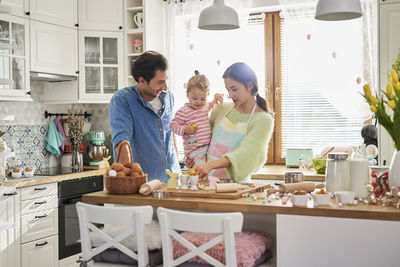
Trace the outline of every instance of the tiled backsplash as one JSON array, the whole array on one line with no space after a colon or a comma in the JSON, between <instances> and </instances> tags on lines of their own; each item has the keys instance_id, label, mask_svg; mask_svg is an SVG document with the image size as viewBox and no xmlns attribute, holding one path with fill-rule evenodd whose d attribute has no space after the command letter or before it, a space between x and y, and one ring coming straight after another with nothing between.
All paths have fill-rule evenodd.
<instances>
[{"instance_id":1,"label":"tiled backsplash","mask_svg":"<svg viewBox=\"0 0 400 267\"><path fill-rule=\"evenodd\" d=\"M7 160L9 167L18 166L24 167L27 166L32 166L36 168L44 168L49 167L49 162L50 154L45 150L46 142L45 140L48 128L49 118L45 119L44 114L46 110L52 113L67 113L68 109L72 108L72 104L46 104L36 101L32 102L0 102L0 115L15 115L15 121L0 121L0 130L6 132L3 138L7 143L7 146L16 151L16 157ZM106 135L106 144L111 152L111 132L108 113L108 104L76 104L77 111L87 112L91 114L90 123L90 130L103 130ZM84 136L84 143L88 146L88 136ZM33 90L36 94L40 94L41 90ZM36 95L32 95L33 99L38 99ZM83 156L87 161L87 154ZM84 121L88 124L88 119Z\"/></svg>"}]
</instances>

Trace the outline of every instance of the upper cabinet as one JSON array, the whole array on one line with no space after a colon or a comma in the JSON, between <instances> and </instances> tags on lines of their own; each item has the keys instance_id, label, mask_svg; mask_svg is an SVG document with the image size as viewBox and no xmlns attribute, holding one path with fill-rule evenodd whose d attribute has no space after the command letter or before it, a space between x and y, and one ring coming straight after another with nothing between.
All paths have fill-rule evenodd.
<instances>
[{"instance_id":1,"label":"upper cabinet","mask_svg":"<svg viewBox=\"0 0 400 267\"><path fill-rule=\"evenodd\" d=\"M31 66L30 70L36 72L41 72L68 75L77 75L78 67L78 57L77 34L77 29L68 28L41 22L31 20Z\"/></svg>"},{"instance_id":2,"label":"upper cabinet","mask_svg":"<svg viewBox=\"0 0 400 267\"><path fill-rule=\"evenodd\" d=\"M30 6L29 10L31 19L61 26L72 28L76 27L77 21L77 0L30 0Z\"/></svg>"},{"instance_id":3,"label":"upper cabinet","mask_svg":"<svg viewBox=\"0 0 400 267\"><path fill-rule=\"evenodd\" d=\"M82 30L110 31L123 31L123 0L79 0L78 3L79 25L79 29Z\"/></svg>"},{"instance_id":4,"label":"upper cabinet","mask_svg":"<svg viewBox=\"0 0 400 267\"><path fill-rule=\"evenodd\" d=\"M8 15L0 15L0 100L7 100L12 101L14 100L31 101L28 91L30 87L29 84L29 43L28 39L29 33L29 20L19 17Z\"/></svg>"},{"instance_id":5,"label":"upper cabinet","mask_svg":"<svg viewBox=\"0 0 400 267\"><path fill-rule=\"evenodd\" d=\"M25 17L26 16L26 12L29 12L29 0L2 0L1 3L1 5L3 5L11 9L10 15L11 14L13 15Z\"/></svg>"},{"instance_id":6,"label":"upper cabinet","mask_svg":"<svg viewBox=\"0 0 400 267\"><path fill-rule=\"evenodd\" d=\"M108 103L112 95L123 86L123 73L122 68L123 64L122 49L122 33L116 32L107 32L81 31L79 33L79 64L80 68L79 87L79 99L81 103L87 100L97 103Z\"/></svg>"}]
</instances>

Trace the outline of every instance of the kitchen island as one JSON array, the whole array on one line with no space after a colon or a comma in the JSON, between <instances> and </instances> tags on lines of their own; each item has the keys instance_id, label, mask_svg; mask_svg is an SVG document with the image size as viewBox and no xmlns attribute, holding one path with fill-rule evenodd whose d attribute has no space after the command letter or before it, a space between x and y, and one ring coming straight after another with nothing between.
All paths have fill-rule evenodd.
<instances>
[{"instance_id":1,"label":"kitchen island","mask_svg":"<svg viewBox=\"0 0 400 267\"><path fill-rule=\"evenodd\" d=\"M134 194L126 195L114 195L104 191L84 195L82 201L89 203L103 203L129 205L149 205L156 207L214 212L229 211L243 212L245 217L244 229L267 232L276 242L276 266L393 266L400 266L400 255L397 248L400 238L400 210L393 207L386 207L370 205L360 203L355 206L346 206L340 207L332 200L331 205L314 207L311 199L306 207L293 207L290 202L284 205L277 199L263 205L261 200L253 200L249 198L241 198L232 200L209 198L170 197L162 199L154 199L153 197Z\"/></svg>"}]
</instances>

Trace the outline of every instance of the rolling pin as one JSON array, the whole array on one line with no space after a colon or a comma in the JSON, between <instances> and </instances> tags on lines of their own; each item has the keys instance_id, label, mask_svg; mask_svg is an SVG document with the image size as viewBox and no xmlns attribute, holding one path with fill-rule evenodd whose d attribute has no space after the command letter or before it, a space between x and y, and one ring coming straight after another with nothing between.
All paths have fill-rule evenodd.
<instances>
[{"instance_id":1,"label":"rolling pin","mask_svg":"<svg viewBox=\"0 0 400 267\"><path fill-rule=\"evenodd\" d=\"M324 187L324 184L320 184L316 185L314 183L310 182L303 182L301 183L291 183L281 184L279 189L274 189L272 188L267 191L268 194L272 194L277 192L284 193L292 193L297 190L303 190L309 193L314 191L316 187L317 188L321 188Z\"/></svg>"},{"instance_id":2,"label":"rolling pin","mask_svg":"<svg viewBox=\"0 0 400 267\"><path fill-rule=\"evenodd\" d=\"M250 187L247 185L235 183L218 183L214 186L209 186L204 188L205 191L214 191L217 193L229 193L236 192L243 189L247 189Z\"/></svg>"},{"instance_id":3,"label":"rolling pin","mask_svg":"<svg viewBox=\"0 0 400 267\"><path fill-rule=\"evenodd\" d=\"M139 193L145 195L150 195L152 192L161 188L163 184L158 180L156 179L149 182L147 182L141 185L140 190L139 188Z\"/></svg>"}]
</instances>

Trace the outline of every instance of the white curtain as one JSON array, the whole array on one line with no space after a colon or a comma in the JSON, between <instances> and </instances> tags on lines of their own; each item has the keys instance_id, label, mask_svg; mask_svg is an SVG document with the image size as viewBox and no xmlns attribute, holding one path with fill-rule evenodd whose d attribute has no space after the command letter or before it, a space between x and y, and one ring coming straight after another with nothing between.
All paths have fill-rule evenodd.
<instances>
[{"instance_id":1,"label":"white curtain","mask_svg":"<svg viewBox=\"0 0 400 267\"><path fill-rule=\"evenodd\" d=\"M163 30L165 43L164 52L169 61L169 72L173 72L175 63L174 61L177 52L175 48L175 41L176 18L182 16L188 17L185 23L186 33L188 36L187 40L192 40L191 35L196 31L200 12L205 8L213 4L213 0L187 0L183 1L167 0L163 2L163 12L164 28ZM225 0L226 5L233 8L238 12L240 25L241 28L246 27L249 13L249 8L252 7L252 0ZM176 87L174 75L169 75L168 83L170 88L174 88ZM192 44L186 44L189 46Z\"/></svg>"}]
</instances>

